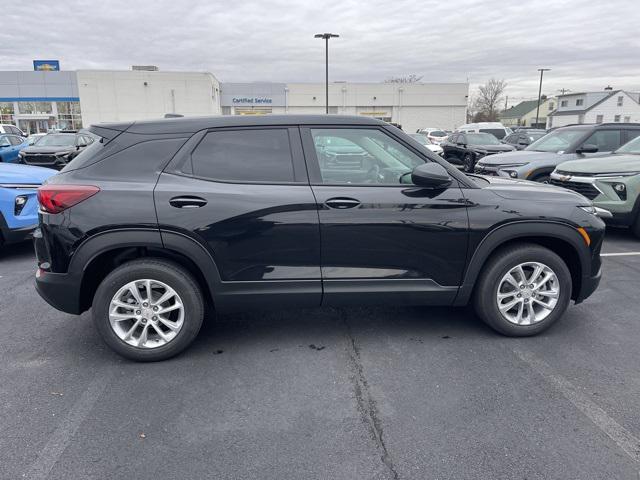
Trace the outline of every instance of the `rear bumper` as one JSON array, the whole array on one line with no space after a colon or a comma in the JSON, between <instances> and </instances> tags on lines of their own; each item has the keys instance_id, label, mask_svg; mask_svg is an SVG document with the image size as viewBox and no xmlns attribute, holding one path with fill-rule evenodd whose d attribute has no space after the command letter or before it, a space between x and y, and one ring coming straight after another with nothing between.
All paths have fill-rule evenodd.
<instances>
[{"instance_id":1,"label":"rear bumper","mask_svg":"<svg viewBox=\"0 0 640 480\"><path fill-rule=\"evenodd\" d=\"M9 228L5 219L1 212L0 214L0 243L5 243L5 244L21 242L27 240L31 238L32 234L36 227L36 225L31 225L25 226L18 228Z\"/></svg>"},{"instance_id":2,"label":"rear bumper","mask_svg":"<svg viewBox=\"0 0 640 480\"><path fill-rule=\"evenodd\" d=\"M80 280L71 274L65 273L53 273L38 269L36 273L35 285L38 293L47 303L58 310L68 313L77 315L81 313L80 302Z\"/></svg>"}]
</instances>

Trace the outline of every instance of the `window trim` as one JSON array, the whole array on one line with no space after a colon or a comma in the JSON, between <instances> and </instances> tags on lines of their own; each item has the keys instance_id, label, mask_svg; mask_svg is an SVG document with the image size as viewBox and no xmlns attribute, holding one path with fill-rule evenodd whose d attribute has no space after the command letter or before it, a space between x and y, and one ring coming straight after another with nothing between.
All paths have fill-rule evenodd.
<instances>
[{"instance_id":1,"label":"window trim","mask_svg":"<svg viewBox=\"0 0 640 480\"><path fill-rule=\"evenodd\" d=\"M431 162L438 163L444 167L452 177L453 181L449 188L480 188L476 185L472 185L461 181L458 176L452 173L449 168L430 156L425 155L389 129L378 125L351 125L343 124L339 125L331 124L306 124L300 126L300 130L310 185L318 187L324 186L348 188L353 187L386 188L394 188L398 189L416 188L417 186L413 184L356 184L334 183L323 183L316 151L315 145L311 131L313 129L329 129L333 130L338 129L356 129L377 130L390 137L401 145L426 162Z\"/></svg>"},{"instance_id":2,"label":"window trim","mask_svg":"<svg viewBox=\"0 0 640 480\"><path fill-rule=\"evenodd\" d=\"M309 181L304 160L299 130L297 126L287 125L265 125L263 126L236 126L209 128L195 133L177 153L174 159L170 161L164 172L215 183L230 184L271 185L308 185ZM218 179L193 174L192 154L209 133L228 131L255 130L274 130L286 130L288 134L294 181L261 181Z\"/></svg>"}]
</instances>

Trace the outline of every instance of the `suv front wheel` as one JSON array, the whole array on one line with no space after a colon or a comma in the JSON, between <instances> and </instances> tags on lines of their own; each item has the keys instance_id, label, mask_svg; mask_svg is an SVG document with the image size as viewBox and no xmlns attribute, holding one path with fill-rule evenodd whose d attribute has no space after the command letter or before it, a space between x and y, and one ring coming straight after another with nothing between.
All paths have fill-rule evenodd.
<instances>
[{"instance_id":1,"label":"suv front wheel","mask_svg":"<svg viewBox=\"0 0 640 480\"><path fill-rule=\"evenodd\" d=\"M94 323L107 344L123 357L138 361L155 361L170 358L185 349L196 337L203 321L204 309L202 295L199 285L190 274L179 265L162 259L140 259L123 264L107 275L98 288L94 297L92 308Z\"/></svg>"},{"instance_id":2,"label":"suv front wheel","mask_svg":"<svg viewBox=\"0 0 640 480\"><path fill-rule=\"evenodd\" d=\"M474 301L476 311L483 321L500 333L510 336L528 336L537 334L547 329L563 315L571 299L572 283L570 271L562 259L551 250L534 244L519 244L498 251L485 266L476 290Z\"/></svg>"}]
</instances>

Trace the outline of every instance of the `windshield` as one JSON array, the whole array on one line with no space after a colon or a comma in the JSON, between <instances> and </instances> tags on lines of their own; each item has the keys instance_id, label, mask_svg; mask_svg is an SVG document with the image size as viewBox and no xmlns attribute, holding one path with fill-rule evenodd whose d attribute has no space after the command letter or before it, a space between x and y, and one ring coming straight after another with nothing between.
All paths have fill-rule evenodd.
<instances>
[{"instance_id":1,"label":"windshield","mask_svg":"<svg viewBox=\"0 0 640 480\"><path fill-rule=\"evenodd\" d=\"M527 135L530 141L533 142L539 139L545 135L546 135L546 132L536 132L534 133L527 133Z\"/></svg>"},{"instance_id":2,"label":"windshield","mask_svg":"<svg viewBox=\"0 0 640 480\"><path fill-rule=\"evenodd\" d=\"M494 136L499 139L505 138L506 134L506 133L505 129L479 129L479 131L485 133L490 134Z\"/></svg>"},{"instance_id":3,"label":"windshield","mask_svg":"<svg viewBox=\"0 0 640 480\"><path fill-rule=\"evenodd\" d=\"M617 149L614 153L636 154L640 156L640 136L639 136Z\"/></svg>"},{"instance_id":4,"label":"windshield","mask_svg":"<svg viewBox=\"0 0 640 480\"><path fill-rule=\"evenodd\" d=\"M419 134L410 134L411 137L417 140L417 141L423 145L431 145L432 143L426 136Z\"/></svg>"},{"instance_id":5,"label":"windshield","mask_svg":"<svg viewBox=\"0 0 640 480\"><path fill-rule=\"evenodd\" d=\"M49 134L41 138L38 142L38 146L50 146L67 147L75 145L75 135Z\"/></svg>"},{"instance_id":6,"label":"windshield","mask_svg":"<svg viewBox=\"0 0 640 480\"><path fill-rule=\"evenodd\" d=\"M565 151L579 138L583 136L585 131L582 129L577 130L563 129L554 131L544 136L527 147L525 150L530 151L548 152L561 153Z\"/></svg>"},{"instance_id":7,"label":"windshield","mask_svg":"<svg viewBox=\"0 0 640 480\"><path fill-rule=\"evenodd\" d=\"M500 143L498 139L494 135L487 133L467 133L466 136L468 144L475 145L499 145Z\"/></svg>"}]
</instances>

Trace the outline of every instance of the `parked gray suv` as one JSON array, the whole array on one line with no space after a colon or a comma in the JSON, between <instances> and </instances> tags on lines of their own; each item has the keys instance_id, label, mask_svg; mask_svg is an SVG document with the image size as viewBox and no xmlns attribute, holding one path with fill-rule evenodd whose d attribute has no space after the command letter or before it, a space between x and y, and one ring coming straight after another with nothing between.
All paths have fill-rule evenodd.
<instances>
[{"instance_id":1,"label":"parked gray suv","mask_svg":"<svg viewBox=\"0 0 640 480\"><path fill-rule=\"evenodd\" d=\"M549 182L551 172L561 163L566 161L605 155L615 150L640 134L640 123L603 123L597 124L574 125L556 129L534 142L523 150L493 155L482 159L475 165L475 172L484 175L491 175L532 180L545 183Z\"/></svg>"}]
</instances>

